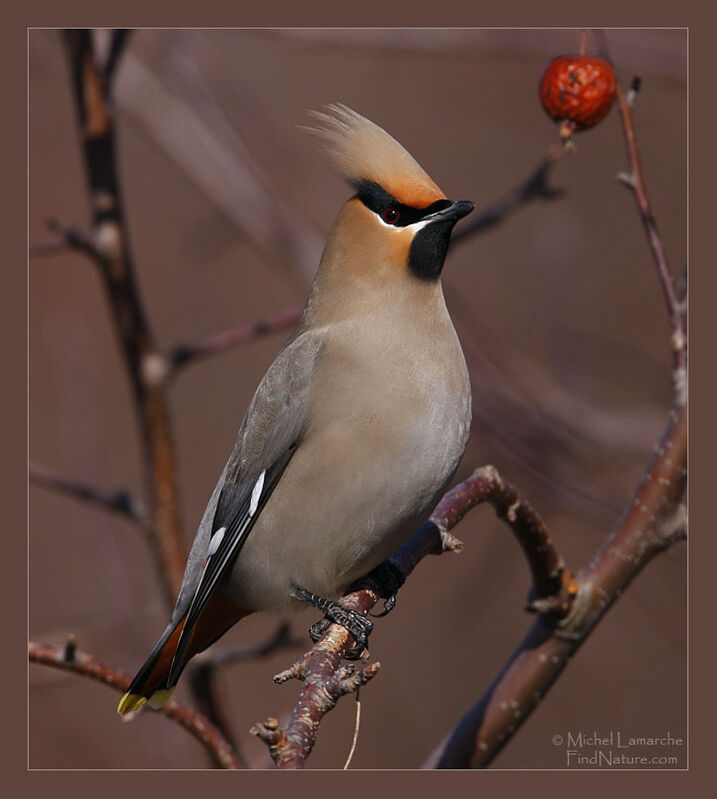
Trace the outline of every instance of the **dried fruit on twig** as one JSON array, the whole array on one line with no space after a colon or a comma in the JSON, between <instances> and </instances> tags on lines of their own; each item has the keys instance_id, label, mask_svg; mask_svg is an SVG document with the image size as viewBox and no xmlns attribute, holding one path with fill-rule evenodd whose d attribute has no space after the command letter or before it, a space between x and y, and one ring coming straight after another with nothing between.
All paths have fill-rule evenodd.
<instances>
[{"instance_id":1,"label":"dried fruit on twig","mask_svg":"<svg viewBox=\"0 0 717 799\"><path fill-rule=\"evenodd\" d=\"M573 55L562 55L552 60L545 69L540 81L540 99L545 110L555 120L564 124L561 130L564 136L570 134L574 130L582 130L591 127L601 121L609 112L616 93L616 79L612 66L603 59L591 56Z\"/></svg>"}]
</instances>

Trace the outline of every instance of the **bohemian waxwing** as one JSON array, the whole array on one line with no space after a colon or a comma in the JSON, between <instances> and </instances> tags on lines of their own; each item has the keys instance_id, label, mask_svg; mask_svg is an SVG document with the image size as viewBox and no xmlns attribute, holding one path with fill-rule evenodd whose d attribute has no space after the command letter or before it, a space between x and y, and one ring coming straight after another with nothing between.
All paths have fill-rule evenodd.
<instances>
[{"instance_id":1,"label":"bohemian waxwing","mask_svg":"<svg viewBox=\"0 0 717 799\"><path fill-rule=\"evenodd\" d=\"M232 452L206 508L191 549L179 595L170 623L117 707L122 716L147 702L157 708L166 702L188 660L214 642L242 617L259 610L285 610L306 602L327 611L327 617L345 624L362 647L372 623L358 614L344 611L333 601L397 550L429 515L454 474L467 442L471 415L470 384L463 354L444 301L440 279L453 225L475 207L470 201L451 202L405 149L381 128L347 107L336 104L315 115L320 127L315 130L355 191L337 217L322 256L301 321L264 376L248 408Z\"/></svg>"}]
</instances>

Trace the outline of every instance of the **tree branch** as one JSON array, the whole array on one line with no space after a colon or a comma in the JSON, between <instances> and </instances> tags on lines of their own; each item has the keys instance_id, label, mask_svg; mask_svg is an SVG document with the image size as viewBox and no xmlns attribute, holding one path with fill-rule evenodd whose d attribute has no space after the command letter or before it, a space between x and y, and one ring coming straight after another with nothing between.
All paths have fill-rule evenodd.
<instances>
[{"instance_id":1,"label":"tree branch","mask_svg":"<svg viewBox=\"0 0 717 799\"><path fill-rule=\"evenodd\" d=\"M266 639L249 645L224 649L214 647L194 657L189 676L194 697L199 709L222 733L235 749L238 759L242 759L231 732L229 724L225 717L215 682L220 667L251 659L266 657L281 649L300 645L301 641L292 637L290 624L284 621L280 623L276 630Z\"/></svg>"},{"instance_id":2,"label":"tree branch","mask_svg":"<svg viewBox=\"0 0 717 799\"><path fill-rule=\"evenodd\" d=\"M197 360L253 341L265 336L291 329L296 325L301 318L304 309L292 309L266 318L257 320L247 324L241 325L233 329L210 335L193 343L179 345L169 352L166 357L169 368L172 374L177 372L181 368Z\"/></svg>"},{"instance_id":3,"label":"tree branch","mask_svg":"<svg viewBox=\"0 0 717 799\"><path fill-rule=\"evenodd\" d=\"M28 250L28 254L29 258L38 257L53 256L68 251L69 248L68 242L63 238L53 241L39 242L29 245Z\"/></svg>"},{"instance_id":4,"label":"tree branch","mask_svg":"<svg viewBox=\"0 0 717 799\"><path fill-rule=\"evenodd\" d=\"M282 728L273 716L251 727L251 731L268 745L271 757L279 768L286 769L302 768L314 745L320 723L324 715L332 709L341 696L355 691L374 677L380 669L380 663L376 662L357 671L352 664L342 664L342 659L351 647L353 639L345 628L332 623L323 638L308 652L290 668L274 677L275 683L282 683L293 678L303 681L303 686L286 728ZM380 598L370 590L361 590L344 597L341 605L366 614Z\"/></svg>"},{"instance_id":5,"label":"tree branch","mask_svg":"<svg viewBox=\"0 0 717 799\"><path fill-rule=\"evenodd\" d=\"M495 681L431 755L423 766L427 768L455 768L482 767L488 765L539 703L582 643L629 584L654 556L686 537L686 509L682 503L687 477L687 439L685 310L678 300L663 244L654 219L642 176L632 115L632 103L639 84L633 80L629 101L618 87L620 113L632 174L621 179L633 188L666 300L673 332L672 345L674 358L673 405L667 427L622 519L588 564L576 577L577 592L571 613L556 625L543 617L535 623Z\"/></svg>"},{"instance_id":6,"label":"tree branch","mask_svg":"<svg viewBox=\"0 0 717 799\"><path fill-rule=\"evenodd\" d=\"M92 257L102 276L114 323L132 386L142 433L152 525L151 546L167 604L173 606L184 572L185 557L179 513L174 450L167 403L163 387L152 368L157 359L157 349L149 327L134 276L134 266L123 208L115 157L115 137L111 90L118 59L126 41L126 33L114 31L105 68L100 67L93 47L92 32L88 30L66 30L64 39L70 66L89 188L93 221L90 233L82 234L73 228L62 228L66 241Z\"/></svg>"},{"instance_id":7,"label":"tree branch","mask_svg":"<svg viewBox=\"0 0 717 799\"><path fill-rule=\"evenodd\" d=\"M569 611L576 589L573 577L558 552L544 523L526 500L522 499L515 488L503 480L495 467L488 465L475 470L468 479L448 493L441 501L432 515L431 520L443 532L454 527L469 509L480 503L487 502L493 506L498 516L510 526L524 553L532 575L533 597L527 609L558 618L564 617Z\"/></svg>"},{"instance_id":8,"label":"tree branch","mask_svg":"<svg viewBox=\"0 0 717 799\"><path fill-rule=\"evenodd\" d=\"M633 104L640 86L640 78L634 77L627 96L618 85L617 93L623 132L630 165L630 173L620 173L617 178L632 191L635 198L651 251L665 299L672 331L671 343L673 352L673 380L675 392L675 402L683 407L687 400L687 350L686 307L678 296L672 271L669 265L665 248L658 230L645 184L633 118Z\"/></svg>"},{"instance_id":9,"label":"tree branch","mask_svg":"<svg viewBox=\"0 0 717 799\"><path fill-rule=\"evenodd\" d=\"M535 599L532 609L553 619L562 617L569 611L574 592L572 579L539 517L511 486L503 482L495 468L487 466L475 470L470 477L445 495L429 519L389 561L405 579L426 555L462 550L462 544L450 532L470 509L483 502L489 502L510 526L527 556L534 578ZM332 623L322 639L287 670L275 676L275 682L282 683L292 678L302 680L304 685L285 729L272 717L252 728L252 732L265 742L276 765L281 768L301 768L312 750L322 717L333 708L340 697L367 683L379 670L380 664L376 663L357 671L341 662L355 642L344 627ZM380 594L370 588L359 588L341 599L342 606L367 614L379 600Z\"/></svg>"},{"instance_id":10,"label":"tree branch","mask_svg":"<svg viewBox=\"0 0 717 799\"><path fill-rule=\"evenodd\" d=\"M474 768L488 765L537 706L582 643L611 606L651 558L685 536L684 507L680 503L686 480L687 425L684 410L673 417L631 505L622 520L589 563L576 577L577 593L571 614L557 626L542 618L535 623L490 688L468 712L424 764L424 768Z\"/></svg>"},{"instance_id":11,"label":"tree branch","mask_svg":"<svg viewBox=\"0 0 717 799\"><path fill-rule=\"evenodd\" d=\"M29 480L32 484L55 491L59 492L83 502L96 505L104 509L123 516L133 522L146 533L149 529L149 522L142 507L137 502L127 491L122 490L114 491L107 491L83 482L58 475L46 467L36 464L31 464L29 470Z\"/></svg>"},{"instance_id":12,"label":"tree branch","mask_svg":"<svg viewBox=\"0 0 717 799\"><path fill-rule=\"evenodd\" d=\"M545 157L530 175L502 198L485 208L473 219L462 224L452 235L452 243L457 243L477 233L482 232L497 225L502 222L510 215L532 199L555 199L563 194L564 189L554 187L549 184L549 177L555 165L563 155L564 147L555 145L550 147Z\"/></svg>"},{"instance_id":13,"label":"tree branch","mask_svg":"<svg viewBox=\"0 0 717 799\"><path fill-rule=\"evenodd\" d=\"M95 680L123 692L127 690L131 681L129 676L117 669L96 659L90 655L76 649L74 638L64 647L30 641L28 645L29 658L30 662L60 669ZM227 769L237 769L242 767L230 745L206 717L170 698L160 712L177 722L186 729L207 749L217 766Z\"/></svg>"}]
</instances>

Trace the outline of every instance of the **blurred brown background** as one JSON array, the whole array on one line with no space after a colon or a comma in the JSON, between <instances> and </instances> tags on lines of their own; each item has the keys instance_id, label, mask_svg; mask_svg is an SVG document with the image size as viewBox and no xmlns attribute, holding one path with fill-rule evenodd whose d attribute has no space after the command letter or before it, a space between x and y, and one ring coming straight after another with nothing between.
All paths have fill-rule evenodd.
<instances>
[{"instance_id":1,"label":"blurred brown background","mask_svg":"<svg viewBox=\"0 0 717 799\"><path fill-rule=\"evenodd\" d=\"M117 76L120 171L142 295L159 343L167 347L300 305L332 219L348 193L302 130L308 109L343 101L384 127L410 150L449 196L486 206L528 175L558 135L537 101L537 81L548 58L578 49L578 31L386 30L135 31ZM618 518L663 426L670 400L668 330L664 304L632 198L613 178L627 165L616 111L595 129L577 137L578 152L558 165L552 182L566 188L563 198L530 203L499 227L454 246L444 272L445 294L471 369L476 408L473 435L457 478L490 461L529 498L548 523L570 566L584 564ZM395 612L376 624L371 650L383 670L365 691L355 768L415 768L491 681L532 621L522 610L529 574L515 541L488 508L478 508L455 531L466 545L460 557L427 558L403 589ZM132 402L94 266L73 253L30 263L30 459L64 474L109 488L141 489L141 468ZM686 736L686 548L681 544L653 561L593 634L543 703L494 763L502 768L563 767L565 752L550 739L576 731ZM59 644L72 631L83 649L131 673L142 663L168 619L144 542L127 522L34 486L30 491L30 636ZM148 712L127 725L114 714L118 696L98 684L39 666L30 667L30 766L36 768L203 768L208 762L201 747L176 725ZM686 262L686 32L619 30L606 35L623 86L637 72L644 80L635 115L646 179L673 268L681 274ZM191 366L177 378L171 393L187 544L223 465L252 392L285 337L282 333ZM47 241L46 218L85 224L87 201L66 64L57 31L30 32L30 242ZM266 660L227 667L220 681L235 734L253 765L268 766L264 746L246 732L268 714L286 718L298 685L273 686L271 675L291 663L293 652L282 651ZM310 767L341 768L350 745L355 708L344 698L322 725ZM231 631L219 645L258 640L275 622L256 616ZM315 618L308 611L294 620L301 635ZM177 698L189 698L183 682Z\"/></svg>"}]
</instances>

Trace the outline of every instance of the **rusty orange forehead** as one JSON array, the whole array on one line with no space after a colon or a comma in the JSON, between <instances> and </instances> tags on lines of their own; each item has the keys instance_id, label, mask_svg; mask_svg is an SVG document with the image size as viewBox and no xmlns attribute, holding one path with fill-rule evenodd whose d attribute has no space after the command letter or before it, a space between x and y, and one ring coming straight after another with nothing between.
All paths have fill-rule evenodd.
<instances>
[{"instance_id":1,"label":"rusty orange forehead","mask_svg":"<svg viewBox=\"0 0 717 799\"><path fill-rule=\"evenodd\" d=\"M414 208L422 209L439 200L446 199L445 195L437 185L430 179L417 180L398 175L394 180L388 179L381 186L401 203Z\"/></svg>"}]
</instances>

